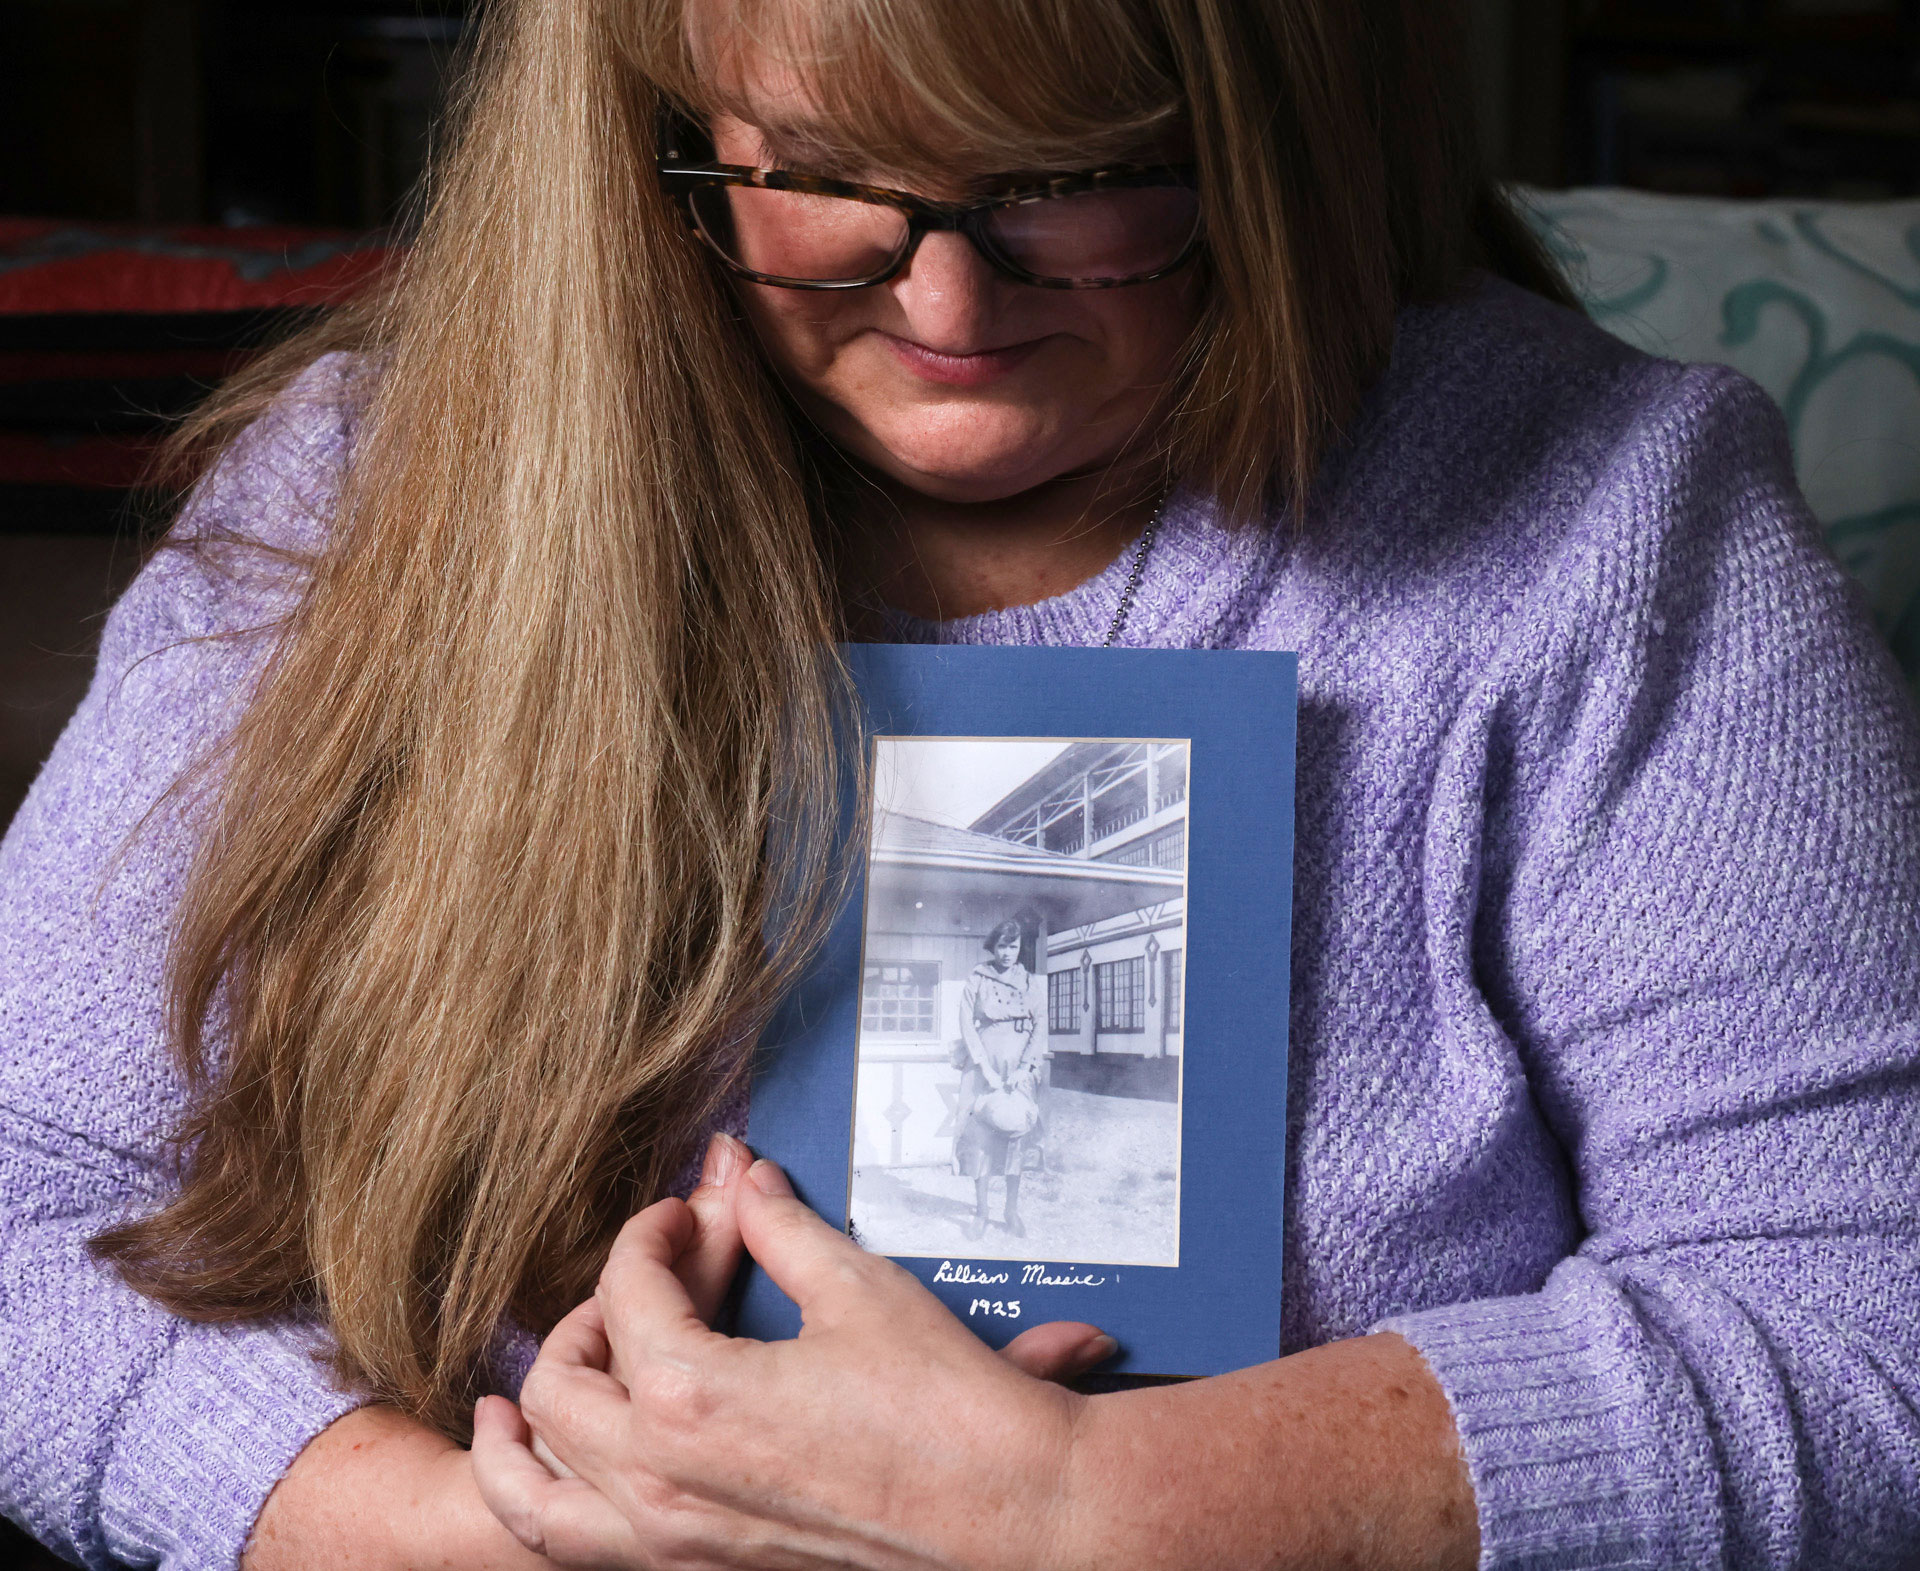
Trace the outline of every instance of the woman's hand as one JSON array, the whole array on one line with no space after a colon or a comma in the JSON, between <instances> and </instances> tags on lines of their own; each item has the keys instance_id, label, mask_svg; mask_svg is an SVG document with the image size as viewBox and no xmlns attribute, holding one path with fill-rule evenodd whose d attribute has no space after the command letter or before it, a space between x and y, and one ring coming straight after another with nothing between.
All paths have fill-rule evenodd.
<instances>
[{"instance_id":1,"label":"woman's hand","mask_svg":"<svg viewBox=\"0 0 1920 1571\"><path fill-rule=\"evenodd\" d=\"M803 1331L797 1341L763 1344L714 1334L681 1264L702 1246L703 1225L688 1206L666 1200L635 1217L617 1241L595 1298L556 1327L521 1392L525 1418L503 1399L487 1399L476 1414L474 1472L487 1502L523 1545L570 1567L934 1567L1024 1568L1047 1563L1083 1399L1047 1382L1109 1358L1115 1345L1092 1327L1063 1323L1031 1329L1001 1356L990 1351L904 1270L857 1247L796 1200L779 1169L763 1161L731 1188L738 1231L757 1260L802 1309ZM535 1435L572 1477L554 1477L530 1449Z\"/></svg>"},{"instance_id":2,"label":"woman's hand","mask_svg":"<svg viewBox=\"0 0 1920 1571\"><path fill-rule=\"evenodd\" d=\"M752 1163L751 1153L742 1142L725 1133L714 1134L704 1156L700 1182L686 1202L686 1234L671 1268L703 1325L712 1325L741 1263L743 1245L735 1215L736 1181ZM532 1439L531 1450L556 1477L571 1477L569 1470L539 1436ZM605 1366L615 1379L625 1378L617 1362Z\"/></svg>"},{"instance_id":3,"label":"woman's hand","mask_svg":"<svg viewBox=\"0 0 1920 1571\"><path fill-rule=\"evenodd\" d=\"M472 1468L482 1496L520 1543L565 1567L695 1571L788 1571L809 1566L984 1571L1213 1571L1379 1564L1407 1571L1471 1571L1480 1550L1475 1500L1446 1397L1417 1352L1397 1335L1359 1337L1216 1378L1083 1400L1045 1382L1098 1364L1114 1347L1092 1327L1062 1323L1034 1328L996 1357L904 1271L855 1247L793 1198L777 1168L758 1162L709 1229L692 1207L669 1201L643 1212L621 1233L595 1298L556 1328L522 1391L527 1413L492 1397L478 1411ZM710 1285L732 1250L728 1214L755 1257L803 1309L801 1337L769 1345L711 1333L687 1279ZM530 1450L535 1431L571 1476L554 1477Z\"/></svg>"}]
</instances>

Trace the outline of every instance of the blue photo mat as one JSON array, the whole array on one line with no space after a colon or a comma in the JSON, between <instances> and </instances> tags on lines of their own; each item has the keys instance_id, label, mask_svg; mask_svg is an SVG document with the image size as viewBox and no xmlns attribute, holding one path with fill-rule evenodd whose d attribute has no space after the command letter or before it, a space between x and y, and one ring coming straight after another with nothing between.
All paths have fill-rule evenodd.
<instances>
[{"instance_id":1,"label":"blue photo mat","mask_svg":"<svg viewBox=\"0 0 1920 1571\"><path fill-rule=\"evenodd\" d=\"M1121 1342L1112 1373L1201 1376L1247 1367L1279 1354L1297 665L1291 653L862 645L847 650L873 736L1187 739L1190 743L1184 1005L1180 1102L1179 1265L1068 1266L1036 1259L1044 1277L1098 1279L1097 1285L1036 1285L1018 1261L895 1257L992 1346L1048 1320L1090 1321ZM799 1195L835 1227L846 1228L857 1061L865 890L860 878L809 973L772 1020L755 1062L748 1141L786 1168ZM749 1265L736 1330L762 1340L798 1335L800 1312L761 1270Z\"/></svg>"}]
</instances>

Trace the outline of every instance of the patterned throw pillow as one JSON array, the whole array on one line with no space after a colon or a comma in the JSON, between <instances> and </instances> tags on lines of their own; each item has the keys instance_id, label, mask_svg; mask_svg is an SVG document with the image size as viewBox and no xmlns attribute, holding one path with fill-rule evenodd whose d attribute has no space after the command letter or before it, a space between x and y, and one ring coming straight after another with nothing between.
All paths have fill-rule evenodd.
<instances>
[{"instance_id":1,"label":"patterned throw pillow","mask_svg":"<svg viewBox=\"0 0 1920 1571\"><path fill-rule=\"evenodd\" d=\"M1920 203L1735 202L1598 189L1517 193L1573 279L1596 322L1637 347L1672 358L1728 364L1754 379L1778 400L1792 432L1800 479L1839 559L1862 583L1902 666L1920 687Z\"/></svg>"}]
</instances>

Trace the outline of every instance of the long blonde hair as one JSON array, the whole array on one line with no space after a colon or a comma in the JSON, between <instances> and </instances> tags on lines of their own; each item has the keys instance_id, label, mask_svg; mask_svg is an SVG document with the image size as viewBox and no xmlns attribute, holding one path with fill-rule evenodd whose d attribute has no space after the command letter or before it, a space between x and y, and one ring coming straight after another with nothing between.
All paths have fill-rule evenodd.
<instances>
[{"instance_id":1,"label":"long blonde hair","mask_svg":"<svg viewBox=\"0 0 1920 1571\"><path fill-rule=\"evenodd\" d=\"M1196 148L1207 219L1207 305L1166 442L1171 462L1247 525L1307 495L1319 456L1384 364L1402 303L1447 294L1476 262L1557 294L1552 271L1476 173L1451 18L1430 0L713 0L690 29L685 0L498 0L486 24L416 245L385 290L281 347L211 403L181 437L181 451L213 457L322 349L358 350L366 406L328 540L220 764L220 792L178 918L169 1000L178 1050L196 1093L176 1196L95 1242L130 1282L180 1314L215 1320L317 1310L333 1331L341 1375L459 1436L504 1315L540 1332L590 1291L611 1233L668 1184L691 1138L738 1083L753 1034L817 937L838 886L829 825L843 784L834 735L846 712L832 510L812 439L780 396L731 300L652 176L657 114L730 108L728 48L745 36L792 61L847 148L904 175L1093 163L1185 125Z\"/></svg>"}]
</instances>

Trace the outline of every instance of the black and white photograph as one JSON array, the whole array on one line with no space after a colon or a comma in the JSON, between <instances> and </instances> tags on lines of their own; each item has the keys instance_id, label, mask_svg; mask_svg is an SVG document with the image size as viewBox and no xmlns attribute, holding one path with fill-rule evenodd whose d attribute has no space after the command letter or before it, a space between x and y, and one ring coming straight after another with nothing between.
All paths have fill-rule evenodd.
<instances>
[{"instance_id":1,"label":"black and white photograph","mask_svg":"<svg viewBox=\"0 0 1920 1571\"><path fill-rule=\"evenodd\" d=\"M848 1228L863 1246L886 1255L1169 1267L1178 1265L1186 910L1189 743L1179 739L875 738Z\"/></svg>"}]
</instances>

